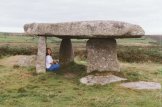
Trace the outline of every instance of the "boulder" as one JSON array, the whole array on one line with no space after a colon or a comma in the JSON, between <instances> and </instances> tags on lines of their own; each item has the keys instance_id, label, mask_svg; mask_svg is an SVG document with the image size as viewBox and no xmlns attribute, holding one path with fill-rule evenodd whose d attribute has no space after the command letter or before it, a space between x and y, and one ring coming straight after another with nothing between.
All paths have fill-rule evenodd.
<instances>
[{"instance_id":1,"label":"boulder","mask_svg":"<svg viewBox=\"0 0 162 107\"><path fill-rule=\"evenodd\" d=\"M152 82L138 81L139 82L134 82L122 83L120 86L127 88L134 89L143 90L141 89L152 90L157 89L161 89L161 84L160 83Z\"/></svg>"},{"instance_id":2,"label":"boulder","mask_svg":"<svg viewBox=\"0 0 162 107\"><path fill-rule=\"evenodd\" d=\"M118 77L118 76L111 75L103 76L99 76L89 75L80 79L80 82L87 85L104 85L116 82L127 80L128 79Z\"/></svg>"}]
</instances>

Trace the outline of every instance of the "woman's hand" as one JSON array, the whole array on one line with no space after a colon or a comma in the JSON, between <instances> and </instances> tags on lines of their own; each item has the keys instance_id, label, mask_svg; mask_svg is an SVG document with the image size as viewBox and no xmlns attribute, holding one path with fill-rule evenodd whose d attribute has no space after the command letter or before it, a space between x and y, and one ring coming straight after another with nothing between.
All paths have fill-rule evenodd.
<instances>
[{"instance_id":1,"label":"woman's hand","mask_svg":"<svg viewBox=\"0 0 162 107\"><path fill-rule=\"evenodd\" d=\"M58 64L56 63L58 62L54 61L49 64Z\"/></svg>"},{"instance_id":2,"label":"woman's hand","mask_svg":"<svg viewBox=\"0 0 162 107\"><path fill-rule=\"evenodd\" d=\"M54 64L58 64L59 61L58 60L54 60L53 63Z\"/></svg>"}]
</instances>

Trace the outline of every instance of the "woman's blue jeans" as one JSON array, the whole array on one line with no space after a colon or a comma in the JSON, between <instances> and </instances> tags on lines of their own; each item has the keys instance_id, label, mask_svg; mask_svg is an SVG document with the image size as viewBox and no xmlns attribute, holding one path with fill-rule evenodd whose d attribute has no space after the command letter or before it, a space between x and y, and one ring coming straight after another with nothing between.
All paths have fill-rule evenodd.
<instances>
[{"instance_id":1,"label":"woman's blue jeans","mask_svg":"<svg viewBox=\"0 0 162 107\"><path fill-rule=\"evenodd\" d=\"M60 64L53 64L50 66L51 67L46 70L50 71L54 71L59 70L60 66Z\"/></svg>"}]
</instances>

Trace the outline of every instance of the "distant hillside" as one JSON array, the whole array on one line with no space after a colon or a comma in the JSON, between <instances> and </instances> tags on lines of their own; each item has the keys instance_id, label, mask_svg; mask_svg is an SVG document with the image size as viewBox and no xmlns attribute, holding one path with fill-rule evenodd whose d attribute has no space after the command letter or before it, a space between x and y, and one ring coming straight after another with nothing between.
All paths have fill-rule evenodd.
<instances>
[{"instance_id":1,"label":"distant hillside","mask_svg":"<svg viewBox=\"0 0 162 107\"><path fill-rule=\"evenodd\" d=\"M159 44L162 43L162 35L148 35L144 37L150 38L154 40Z\"/></svg>"},{"instance_id":2,"label":"distant hillside","mask_svg":"<svg viewBox=\"0 0 162 107\"><path fill-rule=\"evenodd\" d=\"M0 32L0 35L7 36L18 36L27 35L24 33L20 33L8 32Z\"/></svg>"}]
</instances>

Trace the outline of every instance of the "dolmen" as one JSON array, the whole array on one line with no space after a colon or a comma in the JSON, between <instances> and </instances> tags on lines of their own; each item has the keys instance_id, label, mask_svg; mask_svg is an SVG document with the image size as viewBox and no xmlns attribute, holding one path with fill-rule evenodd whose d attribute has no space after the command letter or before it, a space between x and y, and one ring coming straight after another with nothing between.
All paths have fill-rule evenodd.
<instances>
[{"instance_id":1,"label":"dolmen","mask_svg":"<svg viewBox=\"0 0 162 107\"><path fill-rule=\"evenodd\" d=\"M117 48L116 38L139 38L145 34L144 30L138 25L136 25L128 23L116 21L107 21L101 20L103 21L80 21L76 22L56 23L37 23L25 24L24 26L24 30L27 35L35 35L39 36L38 47L37 59L36 64L36 72L39 73L45 73L46 71L45 67L46 47L46 37L57 37L62 39L61 45L60 46L59 59L61 64L67 64L73 61L74 61L74 53L71 41L71 39L88 39L87 44L86 42L87 56L87 73L90 73L94 71L102 72L105 71L110 71L119 72L120 68L119 63L117 57L117 53L116 46Z\"/></svg>"}]
</instances>

